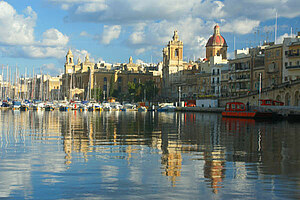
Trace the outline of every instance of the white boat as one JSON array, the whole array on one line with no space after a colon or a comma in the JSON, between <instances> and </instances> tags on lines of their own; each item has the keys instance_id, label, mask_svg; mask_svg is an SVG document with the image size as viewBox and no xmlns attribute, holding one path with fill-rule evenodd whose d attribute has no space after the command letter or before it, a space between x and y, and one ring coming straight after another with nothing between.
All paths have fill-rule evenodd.
<instances>
[{"instance_id":1,"label":"white boat","mask_svg":"<svg viewBox=\"0 0 300 200\"><path fill-rule=\"evenodd\" d=\"M161 107L156 110L159 112L174 112L176 108L175 106L171 105L168 105Z\"/></svg>"}]
</instances>

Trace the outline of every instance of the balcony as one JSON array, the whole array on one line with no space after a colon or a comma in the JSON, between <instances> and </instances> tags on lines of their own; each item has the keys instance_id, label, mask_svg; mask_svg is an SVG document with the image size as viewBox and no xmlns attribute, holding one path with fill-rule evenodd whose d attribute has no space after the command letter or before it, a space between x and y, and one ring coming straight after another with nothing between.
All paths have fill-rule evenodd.
<instances>
[{"instance_id":1,"label":"balcony","mask_svg":"<svg viewBox=\"0 0 300 200\"><path fill-rule=\"evenodd\" d=\"M287 66L286 69L300 69L300 65L296 65L294 66Z\"/></svg>"},{"instance_id":2,"label":"balcony","mask_svg":"<svg viewBox=\"0 0 300 200\"><path fill-rule=\"evenodd\" d=\"M286 56L289 58L300 57L300 56L299 52L295 53L288 53Z\"/></svg>"}]
</instances>

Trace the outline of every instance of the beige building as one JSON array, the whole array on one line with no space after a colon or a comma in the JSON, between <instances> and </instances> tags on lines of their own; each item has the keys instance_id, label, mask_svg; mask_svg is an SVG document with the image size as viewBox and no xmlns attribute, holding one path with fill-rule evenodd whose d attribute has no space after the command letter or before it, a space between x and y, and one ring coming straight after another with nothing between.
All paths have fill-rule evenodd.
<instances>
[{"instance_id":1,"label":"beige building","mask_svg":"<svg viewBox=\"0 0 300 200\"><path fill-rule=\"evenodd\" d=\"M282 74L283 78L283 82L292 81L296 80L300 78L300 55L299 51L300 47L300 33L299 31L297 37L292 37L284 38L283 45L283 70Z\"/></svg>"},{"instance_id":2,"label":"beige building","mask_svg":"<svg viewBox=\"0 0 300 200\"><path fill-rule=\"evenodd\" d=\"M183 43L179 39L178 33L175 29L173 37L173 40L169 41L167 47L163 49L163 81L163 97L166 98L174 99L178 98L178 86L176 86L176 82L177 82L181 79L182 71L184 70L183 53Z\"/></svg>"},{"instance_id":3,"label":"beige building","mask_svg":"<svg viewBox=\"0 0 300 200\"><path fill-rule=\"evenodd\" d=\"M282 65L282 54L283 46L282 44L279 44L275 45L271 45L266 47L265 50L265 66L264 83L264 87L272 87L274 86L282 83L282 70L283 72Z\"/></svg>"},{"instance_id":4,"label":"beige building","mask_svg":"<svg viewBox=\"0 0 300 200\"><path fill-rule=\"evenodd\" d=\"M209 39L206 45L206 56L207 60L210 60L211 57L218 56L222 56L222 59L226 60L227 58L227 44L225 40L220 33L220 29L219 25L216 25L214 28L214 33Z\"/></svg>"},{"instance_id":5,"label":"beige building","mask_svg":"<svg viewBox=\"0 0 300 200\"><path fill-rule=\"evenodd\" d=\"M125 64L114 65L114 66L101 63L94 63L90 62L88 55L85 57L85 61L83 63L79 58L76 66L73 61L74 59L72 52L69 50L66 56L65 71L66 73L62 75L62 82L61 91L63 99L70 99L87 100L92 98L93 94L93 89L102 89L105 100L111 95L112 91L116 92L120 95L124 95L128 93L128 82L141 83L145 83L146 81L153 80L155 84L155 87L159 89L159 94L161 91L162 77L162 73L156 70L145 71L140 65L133 63L132 57L129 58L129 63Z\"/></svg>"}]
</instances>

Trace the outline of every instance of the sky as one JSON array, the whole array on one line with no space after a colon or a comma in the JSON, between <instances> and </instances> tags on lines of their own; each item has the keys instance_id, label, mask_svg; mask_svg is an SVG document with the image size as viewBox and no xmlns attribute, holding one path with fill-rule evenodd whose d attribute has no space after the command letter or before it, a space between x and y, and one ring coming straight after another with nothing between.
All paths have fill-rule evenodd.
<instances>
[{"instance_id":1,"label":"sky","mask_svg":"<svg viewBox=\"0 0 300 200\"><path fill-rule=\"evenodd\" d=\"M205 44L213 32L213 27L218 23L220 27L220 31L229 46L228 51L229 56L233 56L234 48L239 49L256 46L266 41L275 42L275 22L277 12L278 20L277 43L281 42L284 36L295 34L300 30L300 0L294 0L189 0L20 0L0 1L0 65L9 66L13 72L16 68L23 74L31 75L35 73L49 74L55 76L63 72L66 54L69 48L73 53L75 61L79 58L83 60L87 53L93 62L104 61L110 63L126 63L131 55L135 62L157 63L162 61L162 50L172 38L174 30L178 30L179 38L184 43L184 60L187 61L205 57Z\"/></svg>"}]
</instances>

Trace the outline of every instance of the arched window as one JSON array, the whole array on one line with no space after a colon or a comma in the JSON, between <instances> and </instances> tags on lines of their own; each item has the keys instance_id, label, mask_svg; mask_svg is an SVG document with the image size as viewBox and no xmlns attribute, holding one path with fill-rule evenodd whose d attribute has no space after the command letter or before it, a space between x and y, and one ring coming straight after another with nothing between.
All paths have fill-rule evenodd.
<instances>
[{"instance_id":1,"label":"arched window","mask_svg":"<svg viewBox=\"0 0 300 200\"><path fill-rule=\"evenodd\" d=\"M178 57L179 55L179 49L175 49L175 57Z\"/></svg>"},{"instance_id":2,"label":"arched window","mask_svg":"<svg viewBox=\"0 0 300 200\"><path fill-rule=\"evenodd\" d=\"M72 63L72 58L70 57L69 59L69 63Z\"/></svg>"}]
</instances>

